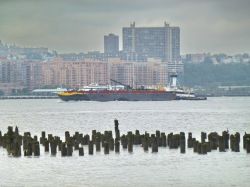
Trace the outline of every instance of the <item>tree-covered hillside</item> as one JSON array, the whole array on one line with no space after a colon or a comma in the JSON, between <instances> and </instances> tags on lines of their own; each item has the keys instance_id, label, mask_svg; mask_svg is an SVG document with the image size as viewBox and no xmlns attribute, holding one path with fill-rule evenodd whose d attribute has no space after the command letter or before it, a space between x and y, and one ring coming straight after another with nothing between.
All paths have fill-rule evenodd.
<instances>
[{"instance_id":1,"label":"tree-covered hillside","mask_svg":"<svg viewBox=\"0 0 250 187\"><path fill-rule=\"evenodd\" d=\"M182 78L182 81L184 85L193 87L196 86L210 87L213 86L235 86L250 85L250 64L217 64L217 65L209 63L196 64L192 64L188 63L184 65L184 74Z\"/></svg>"}]
</instances>

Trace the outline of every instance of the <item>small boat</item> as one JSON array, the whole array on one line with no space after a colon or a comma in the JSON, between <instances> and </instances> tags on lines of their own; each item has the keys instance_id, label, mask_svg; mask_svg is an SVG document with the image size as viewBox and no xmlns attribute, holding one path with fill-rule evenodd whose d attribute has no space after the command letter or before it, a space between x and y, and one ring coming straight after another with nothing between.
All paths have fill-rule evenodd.
<instances>
[{"instance_id":1,"label":"small boat","mask_svg":"<svg viewBox=\"0 0 250 187\"><path fill-rule=\"evenodd\" d=\"M189 90L191 89L186 89L178 87L177 86L177 76L178 75L174 74L169 77L171 77L170 88L169 90L175 93L176 95L176 100L207 100L207 97L202 96L198 96L193 92Z\"/></svg>"}]
</instances>

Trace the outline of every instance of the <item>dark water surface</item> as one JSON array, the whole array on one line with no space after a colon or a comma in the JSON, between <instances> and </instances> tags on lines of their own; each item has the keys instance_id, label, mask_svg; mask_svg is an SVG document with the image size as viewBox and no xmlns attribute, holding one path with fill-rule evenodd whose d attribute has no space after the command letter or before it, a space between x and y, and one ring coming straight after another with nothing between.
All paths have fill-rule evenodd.
<instances>
[{"instance_id":1,"label":"dark water surface","mask_svg":"<svg viewBox=\"0 0 250 187\"><path fill-rule=\"evenodd\" d=\"M215 151L206 155L198 155L187 149L187 154L180 154L178 150L170 150L166 148L159 148L158 154L144 153L141 147L135 147L132 155L122 150L119 155L112 152L108 155L104 155L103 152L89 156L85 147L85 157L79 157L76 151L72 157L62 158L59 152L55 158L45 153L42 148L40 158L27 158L23 157L17 158L8 157L6 151L0 148L0 186L124 186L250 186L250 154L246 154L241 145L241 153L228 152L222 153ZM8 125L18 126L21 133L29 131L34 135L40 135L42 130L64 137L64 131L69 130L72 134L76 131L89 134L93 128L99 131L114 129L113 121L115 117L119 120L121 133L138 129L142 132L147 131L152 133L156 130L179 133L180 131L193 132L193 136L200 138L200 131L210 132L215 131L220 133L224 130L228 129L230 133L241 132L241 137L246 130L250 134L250 97L223 97L219 98L210 98L206 101L177 101L155 102L63 102L59 100L0 100L0 130L6 132Z\"/></svg>"}]
</instances>

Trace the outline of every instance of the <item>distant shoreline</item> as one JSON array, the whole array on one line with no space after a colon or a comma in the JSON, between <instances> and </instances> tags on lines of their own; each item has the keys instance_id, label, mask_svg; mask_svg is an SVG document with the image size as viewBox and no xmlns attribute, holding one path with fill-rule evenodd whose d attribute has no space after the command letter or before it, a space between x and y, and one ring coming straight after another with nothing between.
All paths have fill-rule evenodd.
<instances>
[{"instance_id":1,"label":"distant shoreline","mask_svg":"<svg viewBox=\"0 0 250 187\"><path fill-rule=\"evenodd\" d=\"M56 96L35 96L29 95L31 96L27 95L23 95L25 96L0 96L0 100L11 100L26 99L57 99L60 97Z\"/></svg>"}]
</instances>

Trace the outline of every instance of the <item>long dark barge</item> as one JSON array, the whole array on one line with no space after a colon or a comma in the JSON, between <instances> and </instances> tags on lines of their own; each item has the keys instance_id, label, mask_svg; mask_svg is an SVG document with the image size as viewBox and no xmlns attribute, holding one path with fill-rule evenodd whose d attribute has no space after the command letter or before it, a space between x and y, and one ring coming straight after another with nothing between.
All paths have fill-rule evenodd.
<instances>
[{"instance_id":1,"label":"long dark barge","mask_svg":"<svg viewBox=\"0 0 250 187\"><path fill-rule=\"evenodd\" d=\"M129 90L97 90L81 91L83 90L75 91L67 91L59 93L58 96L64 101L71 101L69 100L78 101L83 101L81 100L88 101L164 101L175 100L176 96L175 92L170 91L160 90L140 89L142 90L136 89L133 89Z\"/></svg>"}]
</instances>

